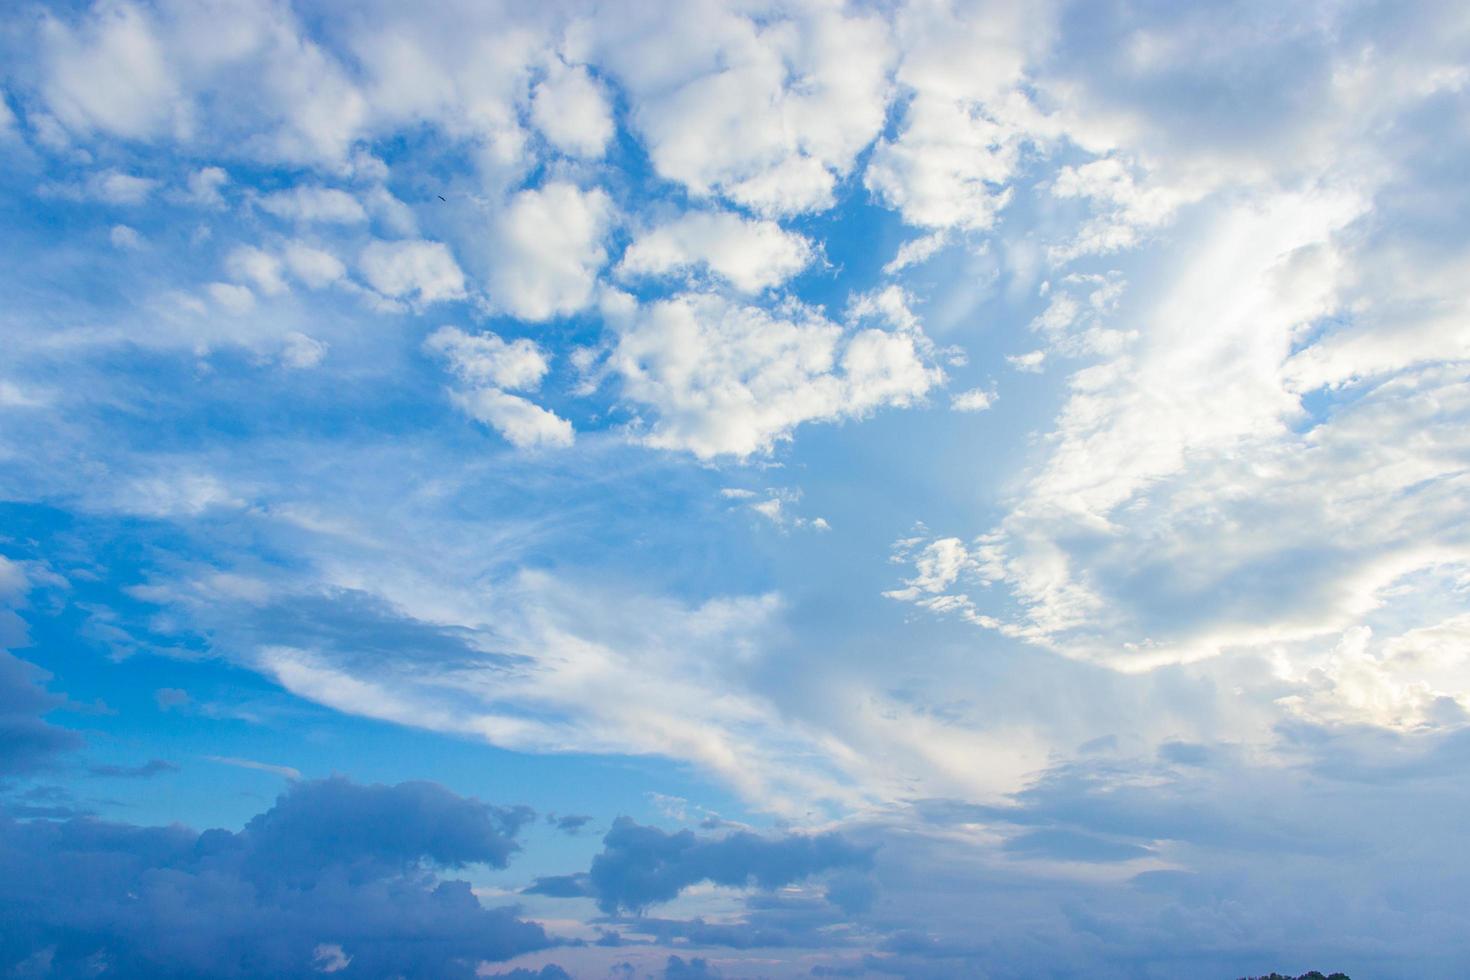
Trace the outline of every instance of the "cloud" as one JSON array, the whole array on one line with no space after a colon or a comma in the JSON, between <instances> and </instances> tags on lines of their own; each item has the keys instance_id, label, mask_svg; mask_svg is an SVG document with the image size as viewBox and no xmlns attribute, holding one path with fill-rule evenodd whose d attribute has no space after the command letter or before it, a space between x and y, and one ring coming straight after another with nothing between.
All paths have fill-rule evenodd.
<instances>
[{"instance_id":1,"label":"cloud","mask_svg":"<svg viewBox=\"0 0 1470 980\"><path fill-rule=\"evenodd\" d=\"M425 343L426 348L445 357L453 373L464 383L475 385L486 384L509 390L536 390L549 369L548 360L544 351L533 341L523 338L508 343L492 333L469 334L457 328L446 326L433 333Z\"/></svg>"},{"instance_id":2,"label":"cloud","mask_svg":"<svg viewBox=\"0 0 1470 980\"><path fill-rule=\"evenodd\" d=\"M88 768L90 774L97 777L112 778L150 778L157 775L179 771L179 766L166 760L154 759L143 764L133 767L114 765L95 765Z\"/></svg>"},{"instance_id":3,"label":"cloud","mask_svg":"<svg viewBox=\"0 0 1470 980\"><path fill-rule=\"evenodd\" d=\"M564 896L581 893L595 898L600 909L610 914L622 909L640 912L650 905L672 901L684 890L705 881L731 887L755 887L770 890L834 870L869 868L873 852L855 845L835 833L764 838L743 830L720 837L700 837L687 830L671 834L619 816L603 840L603 851L595 856L586 878L541 879L534 887L536 894Z\"/></svg>"},{"instance_id":4,"label":"cloud","mask_svg":"<svg viewBox=\"0 0 1470 980\"><path fill-rule=\"evenodd\" d=\"M595 57L620 83L630 102L630 121L647 145L654 168L661 176L684 184L695 197L719 195L764 214L789 214L831 206L835 185L882 126L892 48L878 18L819 7L784 11L762 21L714 4L668 12L626 2L601 9L597 22Z\"/></svg>"},{"instance_id":5,"label":"cloud","mask_svg":"<svg viewBox=\"0 0 1470 980\"><path fill-rule=\"evenodd\" d=\"M119 224L113 226L109 233L109 239L114 246L124 251L134 251L143 247L143 240L136 230L128 226Z\"/></svg>"},{"instance_id":6,"label":"cloud","mask_svg":"<svg viewBox=\"0 0 1470 980\"><path fill-rule=\"evenodd\" d=\"M469 416L493 428L519 449L540 447L563 448L572 445L575 439L573 427L568 421L522 397L491 388L484 388L471 391L451 393L454 403Z\"/></svg>"},{"instance_id":7,"label":"cloud","mask_svg":"<svg viewBox=\"0 0 1470 980\"><path fill-rule=\"evenodd\" d=\"M126 138L144 138L186 125L187 116L173 65L146 12L127 4L97 4L86 21L75 29L48 15L43 19L40 33L47 74L43 89L48 107L64 125L79 132L98 131Z\"/></svg>"},{"instance_id":8,"label":"cloud","mask_svg":"<svg viewBox=\"0 0 1470 980\"><path fill-rule=\"evenodd\" d=\"M260 197L257 202L262 209L277 217L303 223L357 224L367 222L367 213L357 198L345 191L334 188L298 185L290 190L274 192Z\"/></svg>"},{"instance_id":9,"label":"cloud","mask_svg":"<svg viewBox=\"0 0 1470 980\"><path fill-rule=\"evenodd\" d=\"M301 772L293 767L267 763L249 759L226 756L206 756L211 761L235 767L271 773L292 781L299 781L302 777Z\"/></svg>"},{"instance_id":10,"label":"cloud","mask_svg":"<svg viewBox=\"0 0 1470 980\"><path fill-rule=\"evenodd\" d=\"M995 392L978 388L954 394L951 399L951 407L954 411L965 412L977 412L986 410L992 407L997 399Z\"/></svg>"},{"instance_id":11,"label":"cloud","mask_svg":"<svg viewBox=\"0 0 1470 980\"><path fill-rule=\"evenodd\" d=\"M547 77L536 85L531 96L531 119L547 140L564 153L571 155L592 158L600 157L614 133L614 124L604 91L583 66L568 66L558 61L553 62Z\"/></svg>"},{"instance_id":12,"label":"cloud","mask_svg":"<svg viewBox=\"0 0 1470 980\"><path fill-rule=\"evenodd\" d=\"M53 970L76 972L100 961L119 976L154 976L181 971L228 975L308 976L328 965L343 976L371 976L427 970L439 976L473 976L478 962L503 960L551 943L540 926L517 919L512 909L484 909L465 882L442 879L434 871L480 864L503 868L517 848L513 838L528 817L521 809L492 807L424 782L367 787L338 779L297 784L239 831L141 827L82 819L22 823L0 818L0 865L6 873L0 896L7 927L0 935L0 954L11 964L36 956L47 958Z\"/></svg>"},{"instance_id":13,"label":"cloud","mask_svg":"<svg viewBox=\"0 0 1470 980\"><path fill-rule=\"evenodd\" d=\"M551 182L539 188L524 190L512 196L495 222L495 241L486 278L491 301L509 314L523 320L542 321L578 312L592 301L598 273L608 258L604 245L613 214L612 202L602 189L583 190L566 182Z\"/></svg>"},{"instance_id":14,"label":"cloud","mask_svg":"<svg viewBox=\"0 0 1470 980\"><path fill-rule=\"evenodd\" d=\"M28 628L18 612L24 607L31 584L25 566L0 555L0 728L5 735L0 741L0 776L38 771L50 765L59 755L82 745L82 738L74 732L45 722L44 715L65 703L65 699L46 690L43 685L51 676L34 665L13 655L9 649L29 646L30 640Z\"/></svg>"},{"instance_id":15,"label":"cloud","mask_svg":"<svg viewBox=\"0 0 1470 980\"><path fill-rule=\"evenodd\" d=\"M343 280L346 275L346 267L337 257L329 252L298 241L293 241L286 244L283 255L284 262L294 276L311 289L320 289Z\"/></svg>"},{"instance_id":16,"label":"cloud","mask_svg":"<svg viewBox=\"0 0 1470 980\"><path fill-rule=\"evenodd\" d=\"M608 362L620 378L623 398L655 410L655 419L641 438L646 444L660 448L688 450L703 459L723 455L742 457L767 452L803 422L861 417L882 406L911 406L938 383L943 374L928 363L926 338L916 328L888 330L873 327L845 330L814 311L793 304L774 313L711 294L688 293L642 306L629 305L615 311L619 339Z\"/></svg>"},{"instance_id":17,"label":"cloud","mask_svg":"<svg viewBox=\"0 0 1470 980\"><path fill-rule=\"evenodd\" d=\"M451 392L452 401L469 416L494 428L517 448L566 447L574 442L574 432L569 422L522 397L501 389L532 390L538 388L549 367L545 354L533 341L523 338L508 343L492 333L468 334L454 327L443 327L430 336L425 344L426 348L445 357L452 372L464 387Z\"/></svg>"},{"instance_id":18,"label":"cloud","mask_svg":"<svg viewBox=\"0 0 1470 980\"><path fill-rule=\"evenodd\" d=\"M665 276L702 268L743 292L755 292L782 284L812 262L813 248L803 236L785 231L774 221L745 219L729 212L691 212L641 233L627 248L616 270L620 277Z\"/></svg>"},{"instance_id":19,"label":"cloud","mask_svg":"<svg viewBox=\"0 0 1470 980\"><path fill-rule=\"evenodd\" d=\"M115 169L91 173L84 181L78 183L45 185L42 190L70 200L95 202L115 206L136 207L145 204L158 186L157 180L123 172Z\"/></svg>"},{"instance_id":20,"label":"cloud","mask_svg":"<svg viewBox=\"0 0 1470 980\"><path fill-rule=\"evenodd\" d=\"M279 258L253 246L239 246L226 256L226 268L234 279L246 282L262 295L273 296L286 292L289 288L283 277L283 264Z\"/></svg>"},{"instance_id":21,"label":"cloud","mask_svg":"<svg viewBox=\"0 0 1470 980\"><path fill-rule=\"evenodd\" d=\"M226 205L221 191L230 181L227 171L217 166L207 166L191 172L187 178L187 187L188 199L193 203L202 207L221 209Z\"/></svg>"},{"instance_id":22,"label":"cloud","mask_svg":"<svg viewBox=\"0 0 1470 980\"><path fill-rule=\"evenodd\" d=\"M370 286L385 296L396 299L406 299L423 304L463 298L466 294L464 276L448 247L444 243L422 240L390 241L375 240L366 246L359 255L358 266Z\"/></svg>"},{"instance_id":23,"label":"cloud","mask_svg":"<svg viewBox=\"0 0 1470 980\"><path fill-rule=\"evenodd\" d=\"M548 813L548 821L558 830L569 835L575 836L579 831L595 819L589 815L576 815L572 814L558 816Z\"/></svg>"}]
</instances>

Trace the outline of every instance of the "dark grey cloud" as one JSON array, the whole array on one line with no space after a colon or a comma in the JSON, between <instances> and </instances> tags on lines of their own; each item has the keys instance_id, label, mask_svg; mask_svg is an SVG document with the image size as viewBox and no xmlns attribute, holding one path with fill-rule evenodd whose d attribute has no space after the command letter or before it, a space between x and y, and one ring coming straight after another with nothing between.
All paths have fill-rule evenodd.
<instances>
[{"instance_id":1,"label":"dark grey cloud","mask_svg":"<svg viewBox=\"0 0 1470 980\"><path fill-rule=\"evenodd\" d=\"M540 926L518 918L515 908L483 908L466 881L444 879L438 872L477 863L502 868L517 849L514 836L532 816L525 808L491 806L426 783L368 787L336 779L296 784L240 831L135 826L88 819L24 822L0 817L0 972L45 962L57 976L102 974L115 977L314 976L321 946L341 947L340 977L472 977L477 964L547 947L552 943Z\"/></svg>"},{"instance_id":2,"label":"dark grey cloud","mask_svg":"<svg viewBox=\"0 0 1470 980\"><path fill-rule=\"evenodd\" d=\"M604 850L593 858L585 888L604 912L640 911L653 904L672 900L685 888L706 881L728 886L773 889L829 871L871 867L873 849L855 845L837 833L766 838L744 831L720 837L699 837L687 830L671 834L620 816L603 840Z\"/></svg>"},{"instance_id":3,"label":"dark grey cloud","mask_svg":"<svg viewBox=\"0 0 1470 980\"><path fill-rule=\"evenodd\" d=\"M78 748L82 743L81 735L43 720L45 714L65 703L64 699L47 691L42 685L49 675L33 664L0 648L0 775L30 773L47 766L61 753Z\"/></svg>"},{"instance_id":4,"label":"dark grey cloud","mask_svg":"<svg viewBox=\"0 0 1470 980\"><path fill-rule=\"evenodd\" d=\"M108 764L88 767L88 772L93 776L105 778L148 778L166 773L178 772L180 767L176 764L166 760L154 759L137 766L123 766Z\"/></svg>"},{"instance_id":5,"label":"dark grey cloud","mask_svg":"<svg viewBox=\"0 0 1470 980\"><path fill-rule=\"evenodd\" d=\"M666 962L663 974L664 980L705 980L705 978L718 978L724 976L721 972L714 968L703 958L694 957L687 961L677 955L671 955Z\"/></svg>"},{"instance_id":6,"label":"dark grey cloud","mask_svg":"<svg viewBox=\"0 0 1470 980\"><path fill-rule=\"evenodd\" d=\"M589 815L564 815L548 814L547 819L549 823L559 830L570 835L575 835L588 824L592 822L593 817Z\"/></svg>"}]
</instances>

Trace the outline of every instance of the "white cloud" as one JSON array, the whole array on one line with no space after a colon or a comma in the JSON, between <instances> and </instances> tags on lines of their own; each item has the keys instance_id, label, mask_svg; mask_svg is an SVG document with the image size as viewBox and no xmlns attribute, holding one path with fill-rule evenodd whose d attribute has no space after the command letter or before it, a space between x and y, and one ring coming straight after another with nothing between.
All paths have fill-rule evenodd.
<instances>
[{"instance_id":1,"label":"white cloud","mask_svg":"<svg viewBox=\"0 0 1470 980\"><path fill-rule=\"evenodd\" d=\"M911 94L894 136L877 143L863 183L886 203L900 211L906 224L923 228L977 231L992 228L1000 211L1009 203L1021 147L1049 127L1023 90L1028 47L1046 34L1048 11L995 7L978 17L948 4L915 4L896 12L896 29L903 52L896 79Z\"/></svg>"},{"instance_id":2,"label":"white cloud","mask_svg":"<svg viewBox=\"0 0 1470 980\"><path fill-rule=\"evenodd\" d=\"M343 263L333 254L298 241L292 241L285 246L283 257L286 265L294 276L310 288L320 289L342 280L347 273Z\"/></svg>"},{"instance_id":3,"label":"white cloud","mask_svg":"<svg viewBox=\"0 0 1470 980\"><path fill-rule=\"evenodd\" d=\"M540 321L577 312L591 303L599 271L608 259L604 244L613 212L611 201L601 189L584 191L568 183L554 182L515 194L497 219L487 279L491 301L518 319Z\"/></svg>"},{"instance_id":4,"label":"white cloud","mask_svg":"<svg viewBox=\"0 0 1470 980\"><path fill-rule=\"evenodd\" d=\"M326 356L328 345L324 342L298 332L288 333L280 354L281 364L294 369L306 369L318 366Z\"/></svg>"},{"instance_id":5,"label":"white cloud","mask_svg":"<svg viewBox=\"0 0 1470 980\"><path fill-rule=\"evenodd\" d=\"M222 208L226 205L220 190L229 183L228 173L222 168L215 166L208 166L190 173L187 179L187 191L188 199L199 206L214 208Z\"/></svg>"},{"instance_id":6,"label":"white cloud","mask_svg":"<svg viewBox=\"0 0 1470 980\"><path fill-rule=\"evenodd\" d=\"M953 395L951 401L951 408L956 411L965 412L977 412L986 410L992 407L997 399L994 392L979 388L975 388Z\"/></svg>"},{"instance_id":7,"label":"white cloud","mask_svg":"<svg viewBox=\"0 0 1470 980\"><path fill-rule=\"evenodd\" d=\"M359 255L359 268L370 286L382 295L396 299L409 299L415 302L426 303L463 298L465 294L465 278L447 246L442 243L424 240L389 241L375 240L365 247Z\"/></svg>"},{"instance_id":8,"label":"white cloud","mask_svg":"<svg viewBox=\"0 0 1470 980\"><path fill-rule=\"evenodd\" d=\"M159 183L155 180L111 169L91 174L82 183L64 184L50 184L43 187L43 192L78 201L92 201L119 206L137 206L146 203Z\"/></svg>"},{"instance_id":9,"label":"white cloud","mask_svg":"<svg viewBox=\"0 0 1470 980\"><path fill-rule=\"evenodd\" d=\"M664 177L684 183L695 196L721 195L766 214L788 214L830 206L835 180L850 171L857 155L882 127L892 49L878 16L849 15L833 6L810 6L757 19L716 4L692 4L671 9L630 2L605 6L599 12L592 38L596 60L616 77L629 97L632 123L644 137L655 169Z\"/></svg>"},{"instance_id":10,"label":"white cloud","mask_svg":"<svg viewBox=\"0 0 1470 980\"><path fill-rule=\"evenodd\" d=\"M941 230L903 242L894 258L883 267L883 272L888 275L893 275L909 267L922 264L949 244L949 235L947 231Z\"/></svg>"},{"instance_id":11,"label":"white cloud","mask_svg":"<svg viewBox=\"0 0 1470 980\"><path fill-rule=\"evenodd\" d=\"M239 246L231 251L226 259L226 269L235 280L249 283L257 291L268 296L278 295L287 292L289 288L283 277L283 264L279 258L254 246Z\"/></svg>"},{"instance_id":12,"label":"white cloud","mask_svg":"<svg viewBox=\"0 0 1470 980\"><path fill-rule=\"evenodd\" d=\"M924 396L943 376L928 363L926 338L915 328L888 331L875 328L846 330L807 308L793 305L773 313L710 294L685 294L640 308L611 308L608 313L617 321L618 339L609 366L621 377L623 398L652 408L657 416L640 438L655 447L688 450L702 458L767 452L801 423L859 417L881 406L907 406Z\"/></svg>"},{"instance_id":13,"label":"white cloud","mask_svg":"<svg viewBox=\"0 0 1470 980\"><path fill-rule=\"evenodd\" d=\"M1315 191L1226 204L1189 249L1189 261L1138 318L1142 328L1122 349L1075 373L1044 462L1024 485L1001 524L965 548L967 575L1005 587L994 602L922 573L911 580L911 595L1069 656L1135 670L1244 650L1279 650L1282 676L1302 681L1322 638L1379 622L1410 623L1431 612L1445 591L1428 570L1470 567L1470 536L1455 498L1464 475L1451 460L1465 442L1454 421L1470 417L1470 387L1451 365L1432 361L1368 386L1309 426L1289 367L1307 352L1364 329L1342 318L1344 290L1352 281L1340 232L1363 211L1357 194ZM1367 718L1364 657L1343 652L1328 673L1348 671L1356 680L1313 682L1301 709L1316 717ZM1428 694L1383 694L1402 718L1423 720L1436 698L1464 691L1445 679ZM1066 340L1071 313L1037 329ZM1085 290L1108 290L1109 282L1078 280ZM1441 333L1439 357L1454 356ZM941 583L932 595L920 582Z\"/></svg>"},{"instance_id":14,"label":"white cloud","mask_svg":"<svg viewBox=\"0 0 1470 980\"><path fill-rule=\"evenodd\" d=\"M1029 373L1039 373L1043 368L1047 353L1043 348L1018 355L1009 355L1006 359L1009 364L1018 371Z\"/></svg>"},{"instance_id":15,"label":"white cloud","mask_svg":"<svg viewBox=\"0 0 1470 980\"><path fill-rule=\"evenodd\" d=\"M352 224L366 222L367 214L362 204L356 197L340 189L315 186L297 186L287 191L279 191L262 196L258 202L261 208L278 217L301 222Z\"/></svg>"},{"instance_id":16,"label":"white cloud","mask_svg":"<svg viewBox=\"0 0 1470 980\"><path fill-rule=\"evenodd\" d=\"M1114 156L1078 166L1061 167L1052 184L1051 193L1059 199L1080 198L1092 203L1097 213L1077 233L1072 241L1048 249L1053 261L1063 262L1082 255L1109 253L1137 245L1143 233L1161 227L1172 219L1179 207L1204 195L1204 187L1186 188L1181 186L1140 184L1126 165Z\"/></svg>"},{"instance_id":17,"label":"white cloud","mask_svg":"<svg viewBox=\"0 0 1470 980\"><path fill-rule=\"evenodd\" d=\"M628 247L616 270L620 276L662 276L702 267L744 292L756 292L783 283L811 263L814 253L810 242L799 234L785 231L775 221L746 219L731 213L691 212L641 233Z\"/></svg>"},{"instance_id":18,"label":"white cloud","mask_svg":"<svg viewBox=\"0 0 1470 980\"><path fill-rule=\"evenodd\" d=\"M807 528L817 531L827 531L831 529L829 523L821 517L809 518L793 512L792 508L801 500L801 490L768 489L766 499L761 499L752 491L724 488L720 494L726 498L746 501L744 507L763 518L782 531Z\"/></svg>"},{"instance_id":19,"label":"white cloud","mask_svg":"<svg viewBox=\"0 0 1470 980\"><path fill-rule=\"evenodd\" d=\"M535 391L550 368L546 356L535 342L522 338L508 343L492 333L470 334L446 325L426 339L425 348L447 359L451 371L463 387L450 393L454 403L469 416L495 429L517 448L570 446L574 440L574 432L570 422L520 396L509 394L503 389Z\"/></svg>"},{"instance_id":20,"label":"white cloud","mask_svg":"<svg viewBox=\"0 0 1470 980\"><path fill-rule=\"evenodd\" d=\"M245 313L253 309L255 301L253 292L245 286L221 282L215 282L207 285L206 289L212 300L226 311L237 315Z\"/></svg>"},{"instance_id":21,"label":"white cloud","mask_svg":"<svg viewBox=\"0 0 1470 980\"><path fill-rule=\"evenodd\" d=\"M601 87L582 66L566 66L558 60L554 62L548 76L535 86L531 101L531 117L535 125L556 148L569 155L593 158L601 156L614 133L614 125L606 96Z\"/></svg>"},{"instance_id":22,"label":"white cloud","mask_svg":"<svg viewBox=\"0 0 1470 980\"><path fill-rule=\"evenodd\" d=\"M301 772L293 767L262 762L245 758L211 755L204 758L214 762L235 767L265 772L276 775L291 781L296 781L302 778Z\"/></svg>"},{"instance_id":23,"label":"white cloud","mask_svg":"<svg viewBox=\"0 0 1470 980\"><path fill-rule=\"evenodd\" d=\"M109 239L115 247L127 251L134 251L143 247L143 240L137 231L130 226L119 224L112 227L109 233Z\"/></svg>"},{"instance_id":24,"label":"white cloud","mask_svg":"<svg viewBox=\"0 0 1470 980\"><path fill-rule=\"evenodd\" d=\"M540 347L529 339L521 338L508 343L492 333L469 334L454 327L446 326L434 332L426 342L426 348L447 358L454 374L465 384L486 385L512 390L536 390L549 369L547 357Z\"/></svg>"},{"instance_id":25,"label":"white cloud","mask_svg":"<svg viewBox=\"0 0 1470 980\"><path fill-rule=\"evenodd\" d=\"M97 4L83 24L76 30L49 15L43 19L40 38L48 75L43 88L48 107L65 126L80 133L98 131L127 138L145 138L185 124L186 115L169 55L145 12L131 4Z\"/></svg>"},{"instance_id":26,"label":"white cloud","mask_svg":"<svg viewBox=\"0 0 1470 980\"><path fill-rule=\"evenodd\" d=\"M573 445L574 431L570 422L520 396L510 394L495 388L481 388L468 391L454 392L451 398L465 413L496 430L517 448L536 448L541 447L560 448Z\"/></svg>"}]
</instances>

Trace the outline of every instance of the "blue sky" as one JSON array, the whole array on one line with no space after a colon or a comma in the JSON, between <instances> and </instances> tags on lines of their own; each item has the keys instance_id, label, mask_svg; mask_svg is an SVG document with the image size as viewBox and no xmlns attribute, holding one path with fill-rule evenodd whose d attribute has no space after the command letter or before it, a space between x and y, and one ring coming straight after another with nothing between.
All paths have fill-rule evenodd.
<instances>
[{"instance_id":1,"label":"blue sky","mask_svg":"<svg viewBox=\"0 0 1470 980\"><path fill-rule=\"evenodd\" d=\"M0 864L0 969L19 976L1171 977L1342 970L1355 977L1461 977L1469 970L1464 833L1470 668L1470 21L1457 3L1168 4L952 2L446 3L100 2L10 5L0 28Z\"/></svg>"}]
</instances>

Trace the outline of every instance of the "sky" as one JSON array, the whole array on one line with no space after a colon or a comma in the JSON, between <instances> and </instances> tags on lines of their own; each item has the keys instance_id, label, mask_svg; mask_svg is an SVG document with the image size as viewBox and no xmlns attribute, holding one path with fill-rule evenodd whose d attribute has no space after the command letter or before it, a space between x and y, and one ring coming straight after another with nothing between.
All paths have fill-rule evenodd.
<instances>
[{"instance_id":1,"label":"sky","mask_svg":"<svg viewBox=\"0 0 1470 980\"><path fill-rule=\"evenodd\" d=\"M1458 2L631 0L314 0L18 0L0 14L0 974L19 977L1168 978L1341 971L1355 978L1459 978L1470 972L1470 325L1470 11Z\"/></svg>"}]
</instances>

